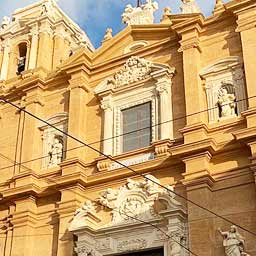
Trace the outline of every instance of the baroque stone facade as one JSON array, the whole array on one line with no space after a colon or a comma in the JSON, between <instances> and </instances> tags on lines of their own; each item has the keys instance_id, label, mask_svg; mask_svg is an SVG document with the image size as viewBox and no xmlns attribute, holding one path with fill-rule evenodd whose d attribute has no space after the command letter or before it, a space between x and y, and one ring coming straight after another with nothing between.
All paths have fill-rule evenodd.
<instances>
[{"instance_id":1,"label":"baroque stone facade","mask_svg":"<svg viewBox=\"0 0 256 256\"><path fill-rule=\"evenodd\" d=\"M141 1L138 7L124 6L123 21L127 26L115 36L111 28L107 29L100 48L95 50L86 33L59 8L56 0L42 0L24 8L16 10L11 17L4 17L1 24L0 81L0 255L9 256L104 256L137 253L149 254L159 247L163 256L186 256L194 254L201 256L236 256L256 254L255 238L248 230L253 232L256 228L256 92L255 88L256 46L256 5L254 0L231 0L226 3L217 0L212 16L204 17L201 13L196 0L180 1L181 13L173 14L170 7L165 7L160 24L154 20L154 14L159 7L155 1ZM18 106L18 110L6 100ZM25 110L35 117L29 115L21 110ZM78 140L90 145L82 145Z\"/></svg>"}]
</instances>

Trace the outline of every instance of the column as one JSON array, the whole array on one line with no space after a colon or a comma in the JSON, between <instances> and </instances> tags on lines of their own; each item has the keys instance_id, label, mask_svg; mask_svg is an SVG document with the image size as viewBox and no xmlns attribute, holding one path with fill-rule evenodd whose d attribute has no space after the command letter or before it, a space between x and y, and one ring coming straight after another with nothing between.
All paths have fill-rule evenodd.
<instances>
[{"instance_id":1,"label":"column","mask_svg":"<svg viewBox=\"0 0 256 256\"><path fill-rule=\"evenodd\" d=\"M173 125L173 121L169 121L173 119L172 100L171 86L172 82L170 77L167 74L157 79L156 88L159 94L160 106L160 116L159 123L161 123L160 128L160 138L161 140L168 139L173 140L174 138Z\"/></svg>"},{"instance_id":2,"label":"column","mask_svg":"<svg viewBox=\"0 0 256 256\"><path fill-rule=\"evenodd\" d=\"M39 34L38 27L37 25L33 27L32 27L30 35L31 35L31 47L30 51L29 64L28 69L32 69L36 68L37 57L37 53L39 40Z\"/></svg>"},{"instance_id":3,"label":"column","mask_svg":"<svg viewBox=\"0 0 256 256\"><path fill-rule=\"evenodd\" d=\"M104 97L101 103L101 107L104 111L104 137L103 148L104 154L108 155L112 155L113 153L113 108L112 103L111 96L106 96L108 97Z\"/></svg>"},{"instance_id":4,"label":"column","mask_svg":"<svg viewBox=\"0 0 256 256\"><path fill-rule=\"evenodd\" d=\"M10 43L9 39L6 39L4 43L4 51L2 65L1 69L1 73L0 80L5 80L7 79L9 63L10 44Z\"/></svg>"}]
</instances>

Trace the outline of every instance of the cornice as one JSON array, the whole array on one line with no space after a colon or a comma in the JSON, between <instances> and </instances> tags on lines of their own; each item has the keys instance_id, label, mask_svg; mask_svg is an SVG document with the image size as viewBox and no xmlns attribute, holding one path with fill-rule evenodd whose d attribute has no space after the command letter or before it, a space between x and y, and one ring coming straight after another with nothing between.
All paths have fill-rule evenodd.
<instances>
[{"instance_id":1,"label":"cornice","mask_svg":"<svg viewBox=\"0 0 256 256\"><path fill-rule=\"evenodd\" d=\"M206 151L212 154L214 154L217 150L218 149L216 141L212 138L208 138L203 140L177 146L175 146L171 147L169 151L172 156L178 156L179 158L189 156L202 152L206 152Z\"/></svg>"}]
</instances>

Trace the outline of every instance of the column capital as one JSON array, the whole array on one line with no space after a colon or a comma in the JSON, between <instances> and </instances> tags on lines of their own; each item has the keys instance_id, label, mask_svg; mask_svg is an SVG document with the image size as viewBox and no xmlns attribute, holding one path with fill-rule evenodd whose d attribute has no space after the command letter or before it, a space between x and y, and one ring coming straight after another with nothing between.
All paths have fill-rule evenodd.
<instances>
[{"instance_id":1,"label":"column capital","mask_svg":"<svg viewBox=\"0 0 256 256\"><path fill-rule=\"evenodd\" d=\"M105 99L104 97L102 101L101 99L101 107L105 112L108 111L112 111L113 107L112 98L110 97L105 97Z\"/></svg>"},{"instance_id":2,"label":"column capital","mask_svg":"<svg viewBox=\"0 0 256 256\"><path fill-rule=\"evenodd\" d=\"M90 92L91 90L91 89L88 84L88 80L86 76L83 71L79 72L76 72L71 74L71 79L69 79L69 85L68 90L69 90L78 89L76 88L82 89L86 92Z\"/></svg>"},{"instance_id":3,"label":"column capital","mask_svg":"<svg viewBox=\"0 0 256 256\"><path fill-rule=\"evenodd\" d=\"M187 50L195 48L196 49L201 53L202 51L200 44L200 42L199 38L189 38L191 39L182 40L179 42L181 46L178 50L178 52L183 52Z\"/></svg>"}]
</instances>

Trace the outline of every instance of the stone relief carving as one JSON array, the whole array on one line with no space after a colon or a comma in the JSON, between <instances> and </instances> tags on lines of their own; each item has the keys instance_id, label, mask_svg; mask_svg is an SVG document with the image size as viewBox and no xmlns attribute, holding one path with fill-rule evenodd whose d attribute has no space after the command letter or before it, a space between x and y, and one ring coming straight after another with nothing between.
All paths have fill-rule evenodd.
<instances>
[{"instance_id":1,"label":"stone relief carving","mask_svg":"<svg viewBox=\"0 0 256 256\"><path fill-rule=\"evenodd\" d=\"M170 233L168 241L168 247L169 255L172 256L182 256L184 255L183 250L184 252L184 247L187 247L186 242L186 237L182 231L178 231Z\"/></svg>"},{"instance_id":2,"label":"stone relief carving","mask_svg":"<svg viewBox=\"0 0 256 256\"><path fill-rule=\"evenodd\" d=\"M186 244L187 236L185 218L185 211L182 210L182 205L176 200L173 191L173 187L163 188L157 178L151 175L147 175L145 180L136 180L128 178L126 184L117 189L110 188L100 193L100 197L97 199L99 203L107 207L107 211L112 215L112 218L107 224L98 217L99 211L105 210L99 204L88 200L77 210L69 228L70 231L77 235L76 250L78 256L91 256L110 255L159 247L165 247L168 256L187 256L180 244ZM156 229L149 225L145 225L140 220L152 223L160 228ZM133 219L138 218L138 220Z\"/></svg>"},{"instance_id":3,"label":"stone relief carving","mask_svg":"<svg viewBox=\"0 0 256 256\"><path fill-rule=\"evenodd\" d=\"M147 78L149 75L151 71L152 66L152 62L151 62L147 60L136 56L132 56L132 57L128 59L123 68L115 73L114 78L115 87L117 88L121 86L127 85Z\"/></svg>"},{"instance_id":4,"label":"stone relief carving","mask_svg":"<svg viewBox=\"0 0 256 256\"><path fill-rule=\"evenodd\" d=\"M235 110L236 106L235 100L237 99L233 93L228 93L227 89L223 87L221 89L220 87L218 99L218 103L220 107L220 116L221 118L225 118L229 117L236 116Z\"/></svg>"},{"instance_id":5,"label":"stone relief carving","mask_svg":"<svg viewBox=\"0 0 256 256\"><path fill-rule=\"evenodd\" d=\"M159 186L159 181L155 177L151 175L147 175L145 181L135 181L131 179L127 179L127 183L118 190L109 189L101 193L101 197L99 198L99 202L103 205L111 209L113 209L112 214L112 222L108 225L115 225L127 223L133 223L137 221L136 218L144 220L148 219L152 219L158 216L158 213L154 210L154 202L160 198L168 197L169 203L169 207L176 207L180 205L175 199L175 195L171 192L164 189Z\"/></svg>"},{"instance_id":6,"label":"stone relief carving","mask_svg":"<svg viewBox=\"0 0 256 256\"><path fill-rule=\"evenodd\" d=\"M220 228L219 231L223 238L223 244L225 251L226 256L251 256L245 252L245 239L240 235L236 226L231 226L231 227L230 231L223 232Z\"/></svg>"},{"instance_id":7,"label":"stone relief carving","mask_svg":"<svg viewBox=\"0 0 256 256\"><path fill-rule=\"evenodd\" d=\"M81 247L79 247L75 249L78 255L81 256L101 256L101 254L94 249L86 245L85 245Z\"/></svg>"},{"instance_id":8,"label":"stone relief carving","mask_svg":"<svg viewBox=\"0 0 256 256\"><path fill-rule=\"evenodd\" d=\"M149 24L153 24L154 20L154 13L157 9L158 11L158 3L154 1L154 2L151 0L146 0L146 3L138 7L132 7L131 3L127 5L122 16L122 21L124 24L131 25Z\"/></svg>"},{"instance_id":9,"label":"stone relief carving","mask_svg":"<svg viewBox=\"0 0 256 256\"><path fill-rule=\"evenodd\" d=\"M138 251L139 250L145 249L147 247L147 243L146 239L141 239L137 238L139 239L134 239L122 241L119 242L117 246L117 250L120 252Z\"/></svg>"},{"instance_id":10,"label":"stone relief carving","mask_svg":"<svg viewBox=\"0 0 256 256\"><path fill-rule=\"evenodd\" d=\"M201 11L198 5L195 0L182 0L182 4L183 3L181 7L180 8L182 12L182 14L200 13L201 13Z\"/></svg>"}]
</instances>

